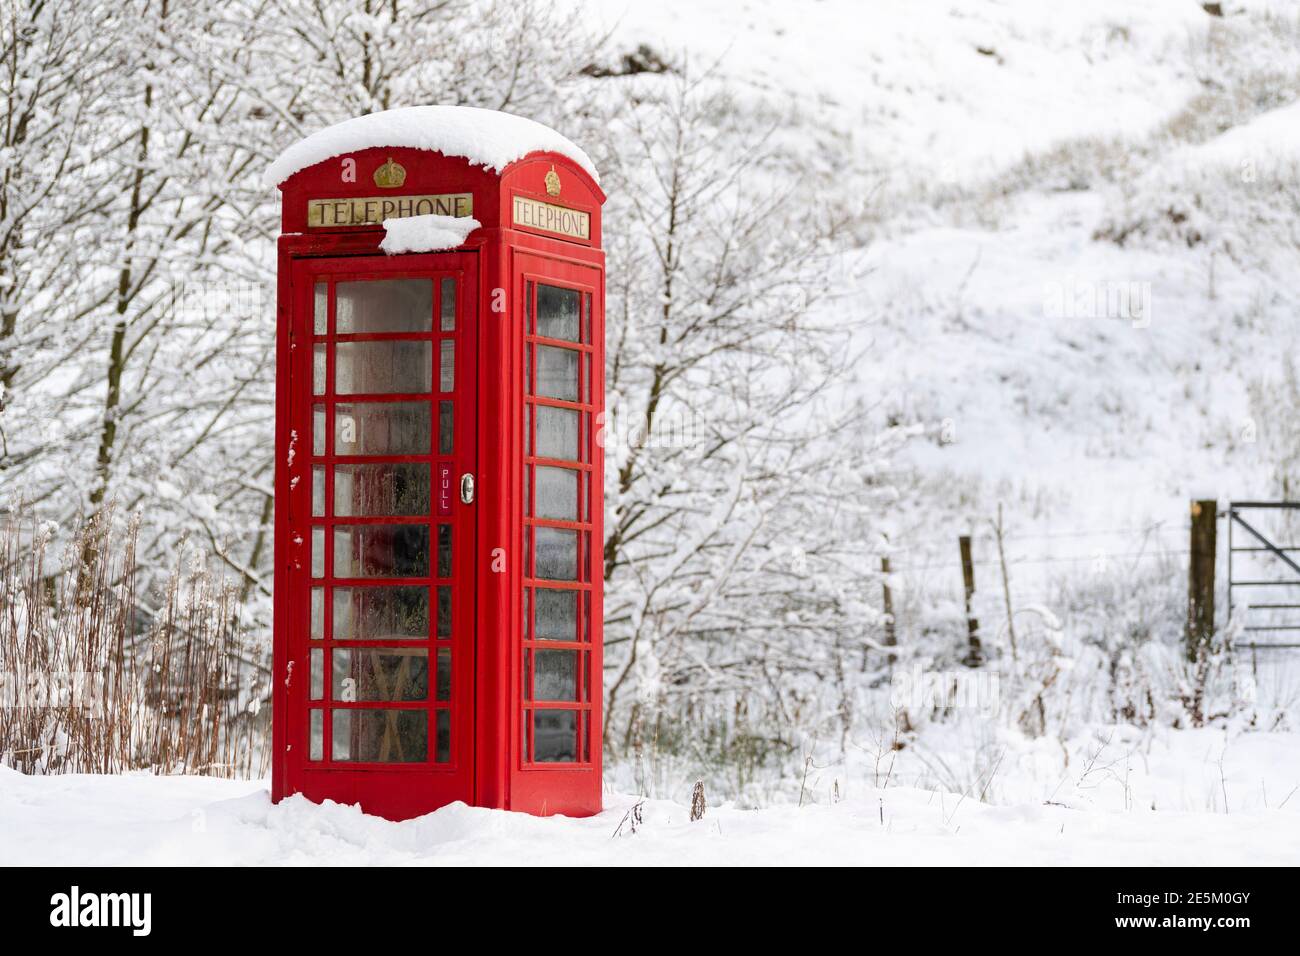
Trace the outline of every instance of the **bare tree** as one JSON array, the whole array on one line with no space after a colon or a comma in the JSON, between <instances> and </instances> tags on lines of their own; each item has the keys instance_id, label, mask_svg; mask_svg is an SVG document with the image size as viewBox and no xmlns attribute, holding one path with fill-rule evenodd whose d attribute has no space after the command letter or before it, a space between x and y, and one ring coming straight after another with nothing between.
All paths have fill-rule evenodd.
<instances>
[{"instance_id":1,"label":"bare tree","mask_svg":"<svg viewBox=\"0 0 1300 956\"><path fill-rule=\"evenodd\" d=\"M71 420L64 390L50 381L57 371L76 361L94 336L87 316L107 300L107 289L83 269L83 244L109 197L103 165L114 144L99 137L117 63L114 51L122 21L111 4L83 3L67 7L40 0L6 3L0 13L0 231L0 476L11 482L38 474L46 481L25 481L28 500L48 498L60 470L51 452L83 432L83 424Z\"/></svg>"},{"instance_id":2,"label":"bare tree","mask_svg":"<svg viewBox=\"0 0 1300 956\"><path fill-rule=\"evenodd\" d=\"M868 429L863 411L834 398L853 363L848 309L825 299L837 265L840 223L821 203L826 181L771 136L773 122L734 102L710 76L678 75L630 82L612 129L606 163L614 178L606 220L611 238L607 377L611 412L606 427L608 515L604 557L607 583L607 741L631 750L649 738L665 743L663 720L711 697L733 712L740 700L790 716L821 681L843 673L845 637L864 629L865 589L876 578L866 529L872 507L890 494L877 469L893 440ZM842 683L831 712L847 720L849 691Z\"/></svg>"}]
</instances>

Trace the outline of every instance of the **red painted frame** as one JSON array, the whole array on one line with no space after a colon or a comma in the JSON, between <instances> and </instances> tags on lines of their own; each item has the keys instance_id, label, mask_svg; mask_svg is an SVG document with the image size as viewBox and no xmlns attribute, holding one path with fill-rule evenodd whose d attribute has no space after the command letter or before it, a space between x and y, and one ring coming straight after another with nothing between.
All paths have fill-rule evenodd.
<instances>
[{"instance_id":1,"label":"red painted frame","mask_svg":"<svg viewBox=\"0 0 1300 956\"><path fill-rule=\"evenodd\" d=\"M578 759L571 763L543 763L534 761L529 719L515 719L511 787L513 799L544 813L551 800L580 800L589 774L600 767L601 687L602 660L600 634L603 570L603 447L598 439L603 421L603 356L604 318L599 276L585 264L556 253L516 247L512 252L512 295L517 308L513 326L521 330L518 351L541 345L579 352L579 400L574 402L537 395L532 385L538 371L536 361L526 362L518 378L522 406L566 408L580 413L579 463L530 455L524 426L521 422L519 456L524 466L521 478L522 522L517 535L527 563L530 530L541 527L577 532L579 539L579 570L574 584L551 582L531 574L531 564L524 564L521 583L531 596L540 588L553 587L580 592L579 635L573 642L534 639L524 614L515 656L522 674L512 685L512 713L523 716L536 711L570 710L578 713ZM579 521L534 517L535 486L523 480L539 464L566 467L588 477L585 491L579 478ZM525 661L537 650L572 650L579 655L577 703L533 700ZM578 343L536 335L535 298L539 284L578 291L582 305L581 325L588 329ZM536 421L536 412L524 421Z\"/></svg>"},{"instance_id":2,"label":"red painted frame","mask_svg":"<svg viewBox=\"0 0 1300 956\"><path fill-rule=\"evenodd\" d=\"M366 770L323 767L306 777L291 755L306 744L307 659L301 648L309 621L309 540L301 534L304 515L310 524L310 408L293 395L311 368L310 284L304 274L381 274L442 272L453 260L467 278L460 325L475 329L477 500L472 506L454 505L474 524L476 548L471 556L474 610L473 694L460 696L460 704L469 708L473 729L472 783L460 798L474 804L540 813L591 814L601 810L603 451L598 438L604 411L604 257L600 247L602 192L582 169L558 154L534 153L496 175L461 160L419 150L375 148L331 159L298 173L283 184L283 231L279 243L277 369L273 799L301 791L311 798L361 802L363 808L397 820L428 811L448 801L449 794L429 785L427 772L403 767ZM525 750L523 678L522 590L525 585L524 518L524 291L529 280L580 290L590 301L590 342L576 348L590 361L589 394L581 405L592 425L582 435L587 459L578 469L589 474L588 519L575 528L589 535L578 589L590 595L588 641L546 646L579 649L589 655L589 676L576 704L539 703L535 709L568 708L585 715L590 727L589 750L573 763L533 763ZM377 258L383 229L371 226L311 230L306 224L307 199L384 195L371 181L371 173L391 157L408 171L401 194L471 192L480 227L457 252ZM590 240L577 240L512 226L512 197L517 194L586 212L590 218ZM561 177L561 195L550 192L546 176L553 169ZM453 669L459 674L466 655L453 656ZM341 174L351 160L356 182Z\"/></svg>"}]
</instances>

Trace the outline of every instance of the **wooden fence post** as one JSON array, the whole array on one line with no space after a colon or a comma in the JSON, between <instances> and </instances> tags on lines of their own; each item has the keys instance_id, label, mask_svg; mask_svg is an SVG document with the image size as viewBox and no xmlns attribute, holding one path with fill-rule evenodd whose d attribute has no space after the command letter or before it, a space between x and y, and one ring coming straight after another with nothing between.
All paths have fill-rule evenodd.
<instances>
[{"instance_id":1,"label":"wooden fence post","mask_svg":"<svg viewBox=\"0 0 1300 956\"><path fill-rule=\"evenodd\" d=\"M973 564L971 548L971 539L969 535L963 535L958 538L962 568L966 617L968 629L968 654L962 662L971 667L978 667L983 661L980 639L978 633L978 622L973 613L972 605L975 588Z\"/></svg>"},{"instance_id":2,"label":"wooden fence post","mask_svg":"<svg viewBox=\"0 0 1300 956\"><path fill-rule=\"evenodd\" d=\"M1217 502L1213 500L1196 500L1191 503L1188 610L1186 629L1186 650L1189 661L1196 661L1203 648L1208 647L1214 633L1215 561L1216 552Z\"/></svg>"}]
</instances>

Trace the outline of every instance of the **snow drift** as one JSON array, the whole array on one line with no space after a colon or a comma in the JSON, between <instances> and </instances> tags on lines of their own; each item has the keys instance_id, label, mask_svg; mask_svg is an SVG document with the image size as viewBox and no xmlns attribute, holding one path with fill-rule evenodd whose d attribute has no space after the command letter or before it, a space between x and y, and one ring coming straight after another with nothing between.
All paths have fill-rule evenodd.
<instances>
[{"instance_id":1,"label":"snow drift","mask_svg":"<svg viewBox=\"0 0 1300 956\"><path fill-rule=\"evenodd\" d=\"M430 252L455 249L464 244L468 235L481 225L476 219L469 217L453 217L432 214L385 220L383 224L386 234L379 247L388 255L415 252Z\"/></svg>"},{"instance_id":2,"label":"snow drift","mask_svg":"<svg viewBox=\"0 0 1300 956\"><path fill-rule=\"evenodd\" d=\"M534 152L554 152L573 160L598 181L598 172L587 153L563 135L538 122L504 112L471 107L442 105L400 108L352 118L319 131L289 146L268 168L263 178L266 186L276 186L303 169L330 158L376 146L405 147L439 152L449 157L463 157L473 164L496 172Z\"/></svg>"}]
</instances>

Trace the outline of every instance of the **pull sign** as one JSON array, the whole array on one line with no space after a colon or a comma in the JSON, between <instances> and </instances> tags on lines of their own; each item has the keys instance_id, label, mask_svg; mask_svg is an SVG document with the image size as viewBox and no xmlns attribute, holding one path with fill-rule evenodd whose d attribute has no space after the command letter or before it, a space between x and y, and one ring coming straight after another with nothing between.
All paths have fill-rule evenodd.
<instances>
[{"instance_id":1,"label":"pull sign","mask_svg":"<svg viewBox=\"0 0 1300 956\"><path fill-rule=\"evenodd\" d=\"M461 499L464 504L468 505L473 503L475 494L474 476L470 473L466 473L461 476L460 491Z\"/></svg>"},{"instance_id":2,"label":"pull sign","mask_svg":"<svg viewBox=\"0 0 1300 956\"><path fill-rule=\"evenodd\" d=\"M453 490L453 477L451 465L446 463L440 463L438 467L437 480L437 514L442 515L449 515L451 511Z\"/></svg>"}]
</instances>

